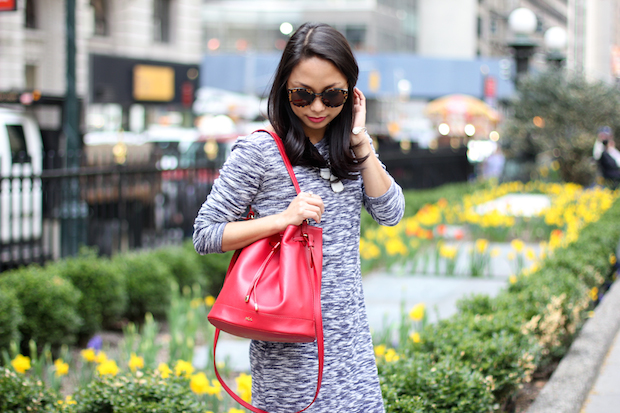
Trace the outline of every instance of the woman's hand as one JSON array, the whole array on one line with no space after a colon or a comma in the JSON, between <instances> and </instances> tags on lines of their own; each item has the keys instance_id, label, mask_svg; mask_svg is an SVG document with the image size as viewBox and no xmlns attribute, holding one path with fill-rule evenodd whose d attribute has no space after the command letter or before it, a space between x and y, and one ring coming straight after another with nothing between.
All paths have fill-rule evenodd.
<instances>
[{"instance_id":1,"label":"woman's hand","mask_svg":"<svg viewBox=\"0 0 620 413\"><path fill-rule=\"evenodd\" d=\"M306 219L312 219L319 223L324 209L324 205L320 196L302 192L290 203L286 210L278 214L265 216L260 218L240 221L235 221L227 223L224 229L222 240L222 251L228 251L242 248L260 239L283 231L290 225L299 225Z\"/></svg>"},{"instance_id":2,"label":"woman's hand","mask_svg":"<svg viewBox=\"0 0 620 413\"><path fill-rule=\"evenodd\" d=\"M321 196L307 192L300 192L294 200L289 205L286 210L280 214L283 229L290 225L299 225L306 219L312 219L318 223L320 223L322 215L324 211L324 205Z\"/></svg>"},{"instance_id":3,"label":"woman's hand","mask_svg":"<svg viewBox=\"0 0 620 413\"><path fill-rule=\"evenodd\" d=\"M353 108L353 120L352 127L365 127L366 121L366 100L363 94L360 89L354 87L354 92L353 97L354 101ZM351 146L354 146L360 143L367 141L367 137L365 133L360 133L356 135L351 132Z\"/></svg>"}]
</instances>

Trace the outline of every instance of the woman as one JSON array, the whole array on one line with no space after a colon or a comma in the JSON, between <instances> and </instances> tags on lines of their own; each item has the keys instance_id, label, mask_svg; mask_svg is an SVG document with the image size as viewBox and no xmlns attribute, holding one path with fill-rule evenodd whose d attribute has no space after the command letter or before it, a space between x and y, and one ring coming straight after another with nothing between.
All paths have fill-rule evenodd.
<instances>
[{"instance_id":1,"label":"woman","mask_svg":"<svg viewBox=\"0 0 620 413\"><path fill-rule=\"evenodd\" d=\"M325 349L325 363L322 386L318 399L307 412L384 412L362 289L359 250L361 205L382 225L396 225L402 217L404 206L402 191L377 158L365 128L366 114L366 98L356 86L359 69L346 39L336 30L325 24L306 23L300 27L288 42L278 67L269 97L268 114L271 126L282 139L302 191L297 196L275 143L269 133L259 132L238 139L195 222L194 245L200 254L233 250L244 247L257 240L282 231L289 225L298 225L306 219L323 230L322 306ZM317 367L316 343L281 343L253 341L250 347L254 405L271 413L297 411L307 406L314 396ZM249 205L259 218L252 220L239 220Z\"/></svg>"}]
</instances>

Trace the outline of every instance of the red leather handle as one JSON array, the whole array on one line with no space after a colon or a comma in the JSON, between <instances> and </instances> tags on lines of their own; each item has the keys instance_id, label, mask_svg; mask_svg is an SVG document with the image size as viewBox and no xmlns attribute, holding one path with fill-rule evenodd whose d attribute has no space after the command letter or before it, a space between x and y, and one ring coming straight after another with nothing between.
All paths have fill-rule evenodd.
<instances>
[{"instance_id":1,"label":"red leather handle","mask_svg":"<svg viewBox=\"0 0 620 413\"><path fill-rule=\"evenodd\" d=\"M320 297L320 289L314 283L315 277L309 277L312 279L315 299L314 304L315 331L317 338L317 348L318 366L317 385L315 395L311 403L303 409L296 413L300 413L306 410L316 401L321 387L324 364L324 343ZM225 382L219 373L216 361L216 351L220 333L220 329L216 328L214 337L213 358L214 369L216 376L224 389L233 399L246 408L255 413L269 413L250 404L245 401L234 392ZM311 266L315 272L318 271L317 267L313 262Z\"/></svg>"}]
</instances>

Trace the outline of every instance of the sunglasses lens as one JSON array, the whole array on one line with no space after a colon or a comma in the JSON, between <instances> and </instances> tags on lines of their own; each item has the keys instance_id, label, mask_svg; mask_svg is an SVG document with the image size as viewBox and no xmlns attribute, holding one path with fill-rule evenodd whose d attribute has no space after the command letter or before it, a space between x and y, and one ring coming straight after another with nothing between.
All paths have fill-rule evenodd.
<instances>
[{"instance_id":1,"label":"sunglasses lens","mask_svg":"<svg viewBox=\"0 0 620 413\"><path fill-rule=\"evenodd\" d=\"M305 90L301 89L302 90L294 90L290 95L290 100L293 105L301 107L311 104L314 99L314 95L311 94Z\"/></svg>"},{"instance_id":2,"label":"sunglasses lens","mask_svg":"<svg viewBox=\"0 0 620 413\"><path fill-rule=\"evenodd\" d=\"M323 93L322 100L325 105L329 107L336 107L340 106L344 104L346 99L344 91L340 90L332 89L333 90L328 90Z\"/></svg>"}]
</instances>

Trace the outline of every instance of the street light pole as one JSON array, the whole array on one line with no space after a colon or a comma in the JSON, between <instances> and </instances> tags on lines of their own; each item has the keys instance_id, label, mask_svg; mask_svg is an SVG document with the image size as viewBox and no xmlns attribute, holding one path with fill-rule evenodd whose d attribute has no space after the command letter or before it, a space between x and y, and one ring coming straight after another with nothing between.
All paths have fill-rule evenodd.
<instances>
[{"instance_id":1,"label":"street light pole","mask_svg":"<svg viewBox=\"0 0 620 413\"><path fill-rule=\"evenodd\" d=\"M517 8L509 15L508 23L511 31L515 33L515 38L508 44L513 50L516 68L515 79L515 85L518 85L519 79L524 75L528 73L529 67L529 59L534 53L537 44L532 41L529 36L536 30L537 23L537 19L534 13L530 10L526 8Z\"/></svg>"},{"instance_id":2,"label":"street light pole","mask_svg":"<svg viewBox=\"0 0 620 413\"><path fill-rule=\"evenodd\" d=\"M544 42L547 49L548 49L547 60L551 67L557 69L562 69L565 59L564 51L567 44L567 35L566 30L558 26L554 26L547 30L544 35Z\"/></svg>"},{"instance_id":3,"label":"street light pole","mask_svg":"<svg viewBox=\"0 0 620 413\"><path fill-rule=\"evenodd\" d=\"M66 90L63 108L63 131L65 147L65 168L72 169L79 167L79 159L78 155L80 147L79 140L79 105L76 90L76 31L75 18L76 0L66 0ZM79 182L76 176L64 179L62 190L61 225L61 256L77 255L81 238L79 224Z\"/></svg>"},{"instance_id":4,"label":"street light pole","mask_svg":"<svg viewBox=\"0 0 620 413\"><path fill-rule=\"evenodd\" d=\"M79 165L76 154L79 149L79 112L78 101L76 91L76 37L75 16L76 0L66 0L66 91L64 105L64 112L63 131L65 138L65 146L67 155L66 162L66 167L75 167Z\"/></svg>"}]
</instances>

